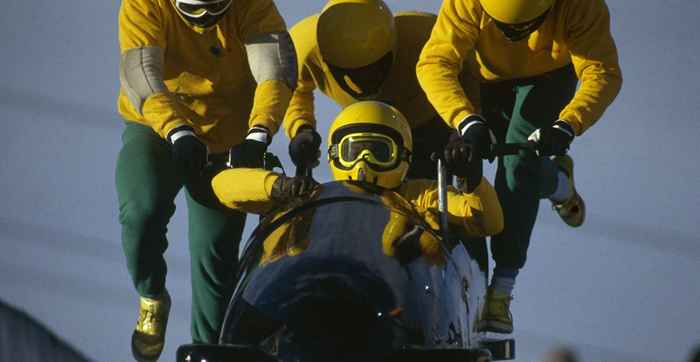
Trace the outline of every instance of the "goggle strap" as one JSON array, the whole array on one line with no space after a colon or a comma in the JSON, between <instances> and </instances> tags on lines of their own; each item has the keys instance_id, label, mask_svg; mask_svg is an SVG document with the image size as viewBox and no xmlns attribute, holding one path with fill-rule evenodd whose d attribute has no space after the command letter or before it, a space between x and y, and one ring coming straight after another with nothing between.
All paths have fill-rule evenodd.
<instances>
[{"instance_id":1,"label":"goggle strap","mask_svg":"<svg viewBox=\"0 0 700 362\"><path fill-rule=\"evenodd\" d=\"M338 144L335 144L331 145L328 152L329 152L329 157L332 159L337 159L339 155L338 150Z\"/></svg>"},{"instance_id":2,"label":"goggle strap","mask_svg":"<svg viewBox=\"0 0 700 362\"><path fill-rule=\"evenodd\" d=\"M411 161L411 151L403 147L400 147L399 154L399 160L402 161L406 161L410 163Z\"/></svg>"}]
</instances>

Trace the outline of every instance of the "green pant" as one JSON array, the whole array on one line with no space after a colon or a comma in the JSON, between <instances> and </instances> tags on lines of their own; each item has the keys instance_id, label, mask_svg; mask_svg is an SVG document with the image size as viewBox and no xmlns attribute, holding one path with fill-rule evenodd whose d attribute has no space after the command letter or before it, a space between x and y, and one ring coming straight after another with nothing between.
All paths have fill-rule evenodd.
<instances>
[{"instance_id":1,"label":"green pant","mask_svg":"<svg viewBox=\"0 0 700 362\"><path fill-rule=\"evenodd\" d=\"M517 272L525 264L531 233L535 223L540 200L552 194L557 187L557 167L549 158L536 156L533 152L523 152L518 155L505 156L499 159L495 185L504 213L504 231L492 238L491 249L496 265L495 276L499 275L499 269ZM547 127L557 120L560 112L571 101L576 89L577 79L572 67L568 66L549 73L531 78L481 85L482 111L499 141L508 143L525 142L530 134L538 128Z\"/></svg>"},{"instance_id":2,"label":"green pant","mask_svg":"<svg viewBox=\"0 0 700 362\"><path fill-rule=\"evenodd\" d=\"M163 255L168 245L166 237L167 225L175 210L174 199L183 185L180 173L172 160L170 145L148 127L127 121L122 137L123 145L118 157L116 169L116 183L119 205L119 219L122 226L122 241L128 269L138 294L144 297L156 297L164 291L167 268ZM194 342L217 343L219 329L230 297L235 286L238 246L245 223L245 213L224 211L204 205L192 199L188 191L187 198L189 229L189 248L191 260L192 306L192 336Z\"/></svg>"}]
</instances>

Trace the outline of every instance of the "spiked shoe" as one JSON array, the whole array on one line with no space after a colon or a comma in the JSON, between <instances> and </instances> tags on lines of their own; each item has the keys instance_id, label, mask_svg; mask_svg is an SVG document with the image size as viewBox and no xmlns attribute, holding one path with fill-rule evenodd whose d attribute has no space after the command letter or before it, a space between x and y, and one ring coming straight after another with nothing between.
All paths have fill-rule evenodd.
<instances>
[{"instance_id":1,"label":"spiked shoe","mask_svg":"<svg viewBox=\"0 0 700 362\"><path fill-rule=\"evenodd\" d=\"M567 225L574 227L578 227L582 225L585 219L586 211L585 202L575 188L573 168L573 161L570 156L566 155L554 157L554 161L567 176L571 185L573 193L569 199L559 204L553 202L553 208Z\"/></svg>"},{"instance_id":2,"label":"spiked shoe","mask_svg":"<svg viewBox=\"0 0 700 362\"><path fill-rule=\"evenodd\" d=\"M159 297L155 299L141 297L139 315L132 337L132 342L131 344L133 357L139 362L150 362L157 361L164 347L165 335L171 302L168 292L164 290L163 294Z\"/></svg>"},{"instance_id":3,"label":"spiked shoe","mask_svg":"<svg viewBox=\"0 0 700 362\"><path fill-rule=\"evenodd\" d=\"M478 326L478 330L482 332L491 332L505 334L513 333L513 322L511 313L509 308L512 298L510 295L504 293L500 293L489 287L486 297L486 300Z\"/></svg>"}]
</instances>

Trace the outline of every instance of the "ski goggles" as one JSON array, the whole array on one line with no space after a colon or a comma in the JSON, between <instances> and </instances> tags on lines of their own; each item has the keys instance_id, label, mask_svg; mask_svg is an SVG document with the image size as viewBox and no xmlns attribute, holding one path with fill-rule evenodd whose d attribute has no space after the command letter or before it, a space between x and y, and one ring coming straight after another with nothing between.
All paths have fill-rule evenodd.
<instances>
[{"instance_id":1,"label":"ski goggles","mask_svg":"<svg viewBox=\"0 0 700 362\"><path fill-rule=\"evenodd\" d=\"M200 18L206 15L216 16L224 13L230 7L232 0L207 1L199 0L175 0L176 8L183 14L192 18Z\"/></svg>"},{"instance_id":2,"label":"ski goggles","mask_svg":"<svg viewBox=\"0 0 700 362\"><path fill-rule=\"evenodd\" d=\"M386 170L394 168L398 162L400 157L399 147L392 138L382 134L374 133L353 133L343 137L337 144L332 146L330 152L331 158L337 161L337 165L343 169L351 169L355 164L361 160L367 161L371 167L380 170Z\"/></svg>"}]
</instances>

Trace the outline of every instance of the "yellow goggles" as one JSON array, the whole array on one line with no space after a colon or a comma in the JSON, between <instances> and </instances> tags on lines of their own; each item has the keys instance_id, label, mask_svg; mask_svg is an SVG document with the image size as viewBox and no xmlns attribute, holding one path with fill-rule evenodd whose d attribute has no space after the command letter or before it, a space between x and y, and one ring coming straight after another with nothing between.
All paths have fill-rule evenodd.
<instances>
[{"instance_id":1,"label":"yellow goggles","mask_svg":"<svg viewBox=\"0 0 700 362\"><path fill-rule=\"evenodd\" d=\"M343 137L337 145L333 145L331 149L331 156L337 163L340 168L349 169L361 160L367 161L371 167L380 169L390 169L395 167L399 158L399 150L397 145L393 139L385 135L377 133L353 133Z\"/></svg>"},{"instance_id":2,"label":"yellow goggles","mask_svg":"<svg viewBox=\"0 0 700 362\"><path fill-rule=\"evenodd\" d=\"M177 9L185 15L194 18L199 18L208 15L216 16L224 13L228 9L231 4L232 0L209 1L195 0L176 0L175 3Z\"/></svg>"}]
</instances>

